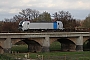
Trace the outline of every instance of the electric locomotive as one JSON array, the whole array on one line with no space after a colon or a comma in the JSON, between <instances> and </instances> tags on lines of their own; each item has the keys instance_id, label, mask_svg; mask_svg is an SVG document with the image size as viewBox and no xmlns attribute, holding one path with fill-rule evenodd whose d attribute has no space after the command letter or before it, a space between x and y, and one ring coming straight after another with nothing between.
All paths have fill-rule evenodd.
<instances>
[{"instance_id":1,"label":"electric locomotive","mask_svg":"<svg viewBox=\"0 0 90 60\"><path fill-rule=\"evenodd\" d=\"M23 31L32 30L37 30L41 31L46 30L63 30L64 28L63 27L63 23L61 21L49 22L40 22L32 23L29 21L20 21L19 25L19 29Z\"/></svg>"}]
</instances>

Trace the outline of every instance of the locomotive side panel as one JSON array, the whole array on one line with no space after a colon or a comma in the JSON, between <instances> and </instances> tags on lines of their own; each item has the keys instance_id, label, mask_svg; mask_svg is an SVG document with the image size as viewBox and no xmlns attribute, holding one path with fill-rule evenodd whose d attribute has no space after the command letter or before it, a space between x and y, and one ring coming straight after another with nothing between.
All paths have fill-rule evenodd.
<instances>
[{"instance_id":1,"label":"locomotive side panel","mask_svg":"<svg viewBox=\"0 0 90 60\"><path fill-rule=\"evenodd\" d=\"M29 28L30 29L53 29L53 23L30 23Z\"/></svg>"}]
</instances>

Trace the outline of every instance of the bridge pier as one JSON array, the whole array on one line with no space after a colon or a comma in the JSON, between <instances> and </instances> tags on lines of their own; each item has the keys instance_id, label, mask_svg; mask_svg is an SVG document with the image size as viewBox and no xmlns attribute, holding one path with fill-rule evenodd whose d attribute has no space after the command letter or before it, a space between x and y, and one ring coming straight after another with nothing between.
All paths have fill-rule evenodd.
<instances>
[{"instance_id":1,"label":"bridge pier","mask_svg":"<svg viewBox=\"0 0 90 60\"><path fill-rule=\"evenodd\" d=\"M77 38L76 43L76 51L83 51L83 36L81 36Z\"/></svg>"},{"instance_id":2,"label":"bridge pier","mask_svg":"<svg viewBox=\"0 0 90 60\"><path fill-rule=\"evenodd\" d=\"M11 38L6 38L6 40L4 42L3 47L3 51L6 53L11 53Z\"/></svg>"},{"instance_id":3,"label":"bridge pier","mask_svg":"<svg viewBox=\"0 0 90 60\"><path fill-rule=\"evenodd\" d=\"M48 40L50 40L49 36L46 36L44 40L43 41L42 52L49 52L50 51L49 46L50 48L50 41Z\"/></svg>"}]
</instances>

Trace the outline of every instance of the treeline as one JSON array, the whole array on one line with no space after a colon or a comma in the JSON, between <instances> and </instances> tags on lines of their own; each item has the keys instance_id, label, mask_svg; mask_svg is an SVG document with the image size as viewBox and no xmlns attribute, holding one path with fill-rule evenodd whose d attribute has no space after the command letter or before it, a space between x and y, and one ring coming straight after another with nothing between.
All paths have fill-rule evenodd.
<instances>
[{"instance_id":1,"label":"treeline","mask_svg":"<svg viewBox=\"0 0 90 60\"><path fill-rule=\"evenodd\" d=\"M43 12L42 13L36 10L35 10L28 8L26 9L24 9L19 12L19 15L12 16L14 17L10 19L4 19L4 20L0 22L0 32L19 32L18 27L19 22L23 20L30 20L32 22L51 22L59 20L63 22L64 26L64 28L69 28L69 29L77 27L86 27L88 22L88 24L90 23L87 21L90 21L90 16L86 17L86 19L82 21L74 19L73 18L71 14L70 15L69 11L61 11L55 12L51 15L50 13L45 11ZM89 25L87 26L90 27ZM53 20L52 18L53 16Z\"/></svg>"}]
</instances>

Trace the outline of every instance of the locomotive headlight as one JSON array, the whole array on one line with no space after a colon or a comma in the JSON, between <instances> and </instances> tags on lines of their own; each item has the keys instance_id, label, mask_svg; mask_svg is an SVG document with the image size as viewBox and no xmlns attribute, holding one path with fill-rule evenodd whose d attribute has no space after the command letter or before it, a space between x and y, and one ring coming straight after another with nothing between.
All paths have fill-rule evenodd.
<instances>
[{"instance_id":1,"label":"locomotive headlight","mask_svg":"<svg viewBox=\"0 0 90 60\"><path fill-rule=\"evenodd\" d=\"M18 29L21 30L22 30L23 26L21 25L20 24Z\"/></svg>"}]
</instances>

